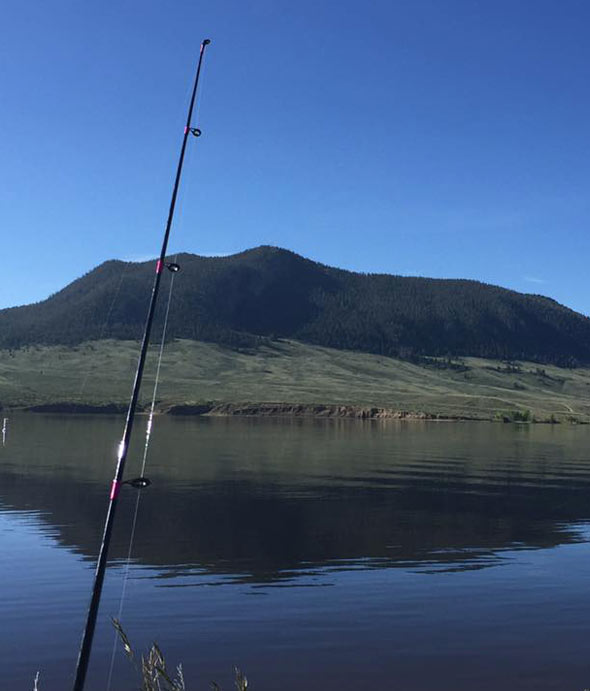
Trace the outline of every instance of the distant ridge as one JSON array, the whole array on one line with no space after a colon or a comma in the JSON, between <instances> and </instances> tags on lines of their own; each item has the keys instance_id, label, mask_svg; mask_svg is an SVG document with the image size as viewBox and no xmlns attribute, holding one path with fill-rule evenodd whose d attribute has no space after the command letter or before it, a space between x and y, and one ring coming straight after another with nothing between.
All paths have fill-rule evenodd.
<instances>
[{"instance_id":1,"label":"distant ridge","mask_svg":"<svg viewBox=\"0 0 590 691\"><path fill-rule=\"evenodd\" d=\"M521 293L471 280L418 278L379 274L361 274L325 266L278 247L262 246L229 256L215 257L181 254L177 260L182 268L176 279L170 315L169 336L214 342L235 347L251 346L262 340L286 337L318 345L412 359L424 356L475 356L499 359L518 359L569 366L590 363L590 319L545 297ZM129 263L113 260L104 263L41 303L0 310L0 348L13 348L38 344L74 344L101 338L131 339L141 337L155 262Z\"/></svg>"}]
</instances>

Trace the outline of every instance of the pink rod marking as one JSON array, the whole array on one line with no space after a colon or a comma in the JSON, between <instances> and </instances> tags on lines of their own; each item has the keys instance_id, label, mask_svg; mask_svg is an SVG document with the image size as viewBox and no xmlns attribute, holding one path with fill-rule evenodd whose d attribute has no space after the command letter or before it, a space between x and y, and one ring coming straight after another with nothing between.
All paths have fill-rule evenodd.
<instances>
[{"instance_id":1,"label":"pink rod marking","mask_svg":"<svg viewBox=\"0 0 590 691\"><path fill-rule=\"evenodd\" d=\"M118 496L121 486L121 482L117 481L118 480L113 480L111 490L110 497L110 501L111 501L115 500Z\"/></svg>"},{"instance_id":2,"label":"pink rod marking","mask_svg":"<svg viewBox=\"0 0 590 691\"><path fill-rule=\"evenodd\" d=\"M156 274L157 274L161 273L162 269L162 261L160 260L158 260L156 266Z\"/></svg>"}]
</instances>

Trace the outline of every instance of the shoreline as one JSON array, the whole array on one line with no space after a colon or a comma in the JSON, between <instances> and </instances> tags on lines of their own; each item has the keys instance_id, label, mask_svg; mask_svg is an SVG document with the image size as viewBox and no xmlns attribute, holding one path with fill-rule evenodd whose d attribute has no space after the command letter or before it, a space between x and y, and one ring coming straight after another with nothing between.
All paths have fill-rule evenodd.
<instances>
[{"instance_id":1,"label":"shoreline","mask_svg":"<svg viewBox=\"0 0 590 691\"><path fill-rule=\"evenodd\" d=\"M255 417L329 419L427 421L444 422L511 422L521 424L588 424L589 420L579 419L536 419L532 416L527 419L520 419L517 411L508 411L501 413L465 415L457 414L434 413L425 411L405 410L372 406L328 404L302 404L271 402L251 403L232 403L209 402L205 403L161 406L154 411L158 414L180 417ZM98 414L117 415L126 413L128 405L113 403L98 405L86 404L63 401L36 405L7 407L3 411L26 412L50 414ZM147 406L138 406L137 412L144 415L148 412Z\"/></svg>"}]
</instances>

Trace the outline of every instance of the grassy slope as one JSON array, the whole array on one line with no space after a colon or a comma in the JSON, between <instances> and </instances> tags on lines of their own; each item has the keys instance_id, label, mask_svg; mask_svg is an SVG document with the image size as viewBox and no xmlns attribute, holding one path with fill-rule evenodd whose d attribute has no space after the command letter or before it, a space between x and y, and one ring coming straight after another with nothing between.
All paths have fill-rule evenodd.
<instances>
[{"instance_id":1,"label":"grassy slope","mask_svg":"<svg viewBox=\"0 0 590 691\"><path fill-rule=\"evenodd\" d=\"M530 408L538 419L547 419L552 414L562 419L574 415L586 421L590 415L590 369L570 370L544 366L545 375L538 373L536 364L520 363L521 372L509 372L501 362L470 358L462 361L470 368L466 371L419 366L386 357L312 346L292 341L281 341L250 353L240 352L212 344L183 340L169 344L165 350L158 398L162 404L209 401L232 402L266 402L348 404L474 417L491 417L498 411ZM126 401L130 393L138 349L136 342L100 341L74 347L35 347L12 351L0 351L0 404L9 407L61 401L70 401L95 404ZM144 402L150 394L156 359L155 348L149 355L145 373Z\"/></svg>"}]
</instances>

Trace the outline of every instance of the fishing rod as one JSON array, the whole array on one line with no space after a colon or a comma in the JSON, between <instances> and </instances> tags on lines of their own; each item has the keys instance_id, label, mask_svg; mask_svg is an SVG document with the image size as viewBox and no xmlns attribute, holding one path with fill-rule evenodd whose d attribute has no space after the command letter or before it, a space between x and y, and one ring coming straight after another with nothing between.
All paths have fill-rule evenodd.
<instances>
[{"instance_id":1,"label":"fishing rod","mask_svg":"<svg viewBox=\"0 0 590 691\"><path fill-rule=\"evenodd\" d=\"M123 474L133 426L155 309L163 270L166 266L172 273L179 270L178 264L165 262L168 243L182 171L187 143L189 135L199 137L202 132L191 124L202 64L206 46L210 44L210 39L205 39L201 44L196 72L182 143L160 255L156 263L154 280L131 397L127 413L123 435L118 447L116 468L110 491L108 508L104 528L95 574L90 603L78 658L73 691L83 691L92 645L106 568L109 548L119 494L123 481ZM142 477L126 482L139 489L150 484L148 479Z\"/></svg>"}]
</instances>

